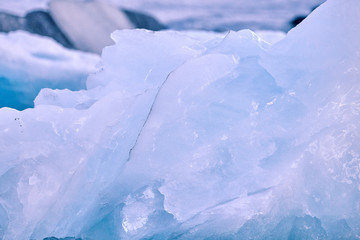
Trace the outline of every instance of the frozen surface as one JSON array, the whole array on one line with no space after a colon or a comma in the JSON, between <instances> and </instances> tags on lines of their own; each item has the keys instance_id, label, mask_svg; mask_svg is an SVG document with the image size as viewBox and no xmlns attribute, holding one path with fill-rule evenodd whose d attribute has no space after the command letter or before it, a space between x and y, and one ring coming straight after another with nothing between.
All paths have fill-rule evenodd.
<instances>
[{"instance_id":1,"label":"frozen surface","mask_svg":"<svg viewBox=\"0 0 360 240\"><path fill-rule=\"evenodd\" d=\"M86 239L358 239L360 235L360 133L359 129L360 99L359 71L360 51L359 32L354 30L359 24L360 1L354 0L329 0L282 40L282 36L271 36L276 45L271 45L249 30L221 34L201 32L152 32L140 30L123 30L111 34L116 44L105 48L102 55L102 70L87 79L87 90L76 91L43 89L35 100L35 108L22 111L6 108L0 109L0 236L4 239L42 239L46 237L79 237Z\"/></svg>"},{"instance_id":2,"label":"frozen surface","mask_svg":"<svg viewBox=\"0 0 360 240\"><path fill-rule=\"evenodd\" d=\"M22 109L34 106L33 102L40 89L45 87L52 88L67 88L73 90L77 90L84 89L87 75L96 71L95 65L99 62L100 58L96 55L92 54L88 54L76 51L71 51L62 47L57 43L51 39L30 34L26 32L19 31L7 34L0 33L0 107L6 106L18 109Z\"/></svg>"}]
</instances>

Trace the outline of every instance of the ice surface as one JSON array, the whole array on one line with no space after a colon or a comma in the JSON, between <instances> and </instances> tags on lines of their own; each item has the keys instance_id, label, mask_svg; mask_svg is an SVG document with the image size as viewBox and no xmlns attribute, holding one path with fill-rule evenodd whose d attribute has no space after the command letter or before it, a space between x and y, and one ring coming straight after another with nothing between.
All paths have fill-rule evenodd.
<instances>
[{"instance_id":1,"label":"ice surface","mask_svg":"<svg viewBox=\"0 0 360 240\"><path fill-rule=\"evenodd\" d=\"M84 89L86 80L88 74L96 71L95 65L99 62L100 58L96 55L92 54L88 54L76 51L71 51L63 48L51 39L45 37L41 37L24 32L20 31L14 33L4 34L0 34L0 108L5 106L18 109L22 109L33 106L33 102L40 89L45 87L52 88L67 88L73 90L77 90Z\"/></svg>"},{"instance_id":2,"label":"ice surface","mask_svg":"<svg viewBox=\"0 0 360 240\"><path fill-rule=\"evenodd\" d=\"M256 35L257 35L265 41L273 45L274 44L283 39L286 35L284 32L280 31L269 31L262 30L258 31L255 31Z\"/></svg>"},{"instance_id":3,"label":"ice surface","mask_svg":"<svg viewBox=\"0 0 360 240\"><path fill-rule=\"evenodd\" d=\"M360 1L355 0L329 0L283 39L272 46L249 30L221 34L198 32L153 32L142 30L123 30L111 34L115 44L104 49L102 56L102 70L88 77L86 90L76 91L43 89L35 100L35 108L22 111L6 108L0 109L0 230L3 239L42 239L46 237L80 237L84 239L323 239L357 239L360 235L360 188L359 73L360 54L359 33L354 30L359 24Z\"/></svg>"}]
</instances>

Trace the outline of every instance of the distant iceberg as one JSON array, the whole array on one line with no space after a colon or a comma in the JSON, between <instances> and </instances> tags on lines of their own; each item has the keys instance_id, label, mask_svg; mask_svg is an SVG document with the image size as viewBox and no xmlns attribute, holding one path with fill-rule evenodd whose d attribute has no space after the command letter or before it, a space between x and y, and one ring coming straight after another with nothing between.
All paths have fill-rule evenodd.
<instances>
[{"instance_id":1,"label":"distant iceberg","mask_svg":"<svg viewBox=\"0 0 360 240\"><path fill-rule=\"evenodd\" d=\"M49 11L57 24L74 45L76 49L100 54L103 48L113 43L109 36L114 30L121 29L127 29L142 28L150 30L161 30L165 29L165 26L161 24L154 18L144 14L133 11L118 8L110 4L103 1L82 1L60 0L54 0L49 3Z\"/></svg>"},{"instance_id":2,"label":"distant iceberg","mask_svg":"<svg viewBox=\"0 0 360 240\"><path fill-rule=\"evenodd\" d=\"M58 238L71 237L85 239L343 239L359 239L360 231L360 32L356 30L360 23L360 2L356 0L328 0L283 39L272 45L248 29L224 34L165 31L128 30L116 31L111 36L115 44L104 49L99 71L87 78L85 89L79 91L42 89L35 100L35 108L19 111L9 108L0 108L0 236L3 240Z\"/></svg>"},{"instance_id":3,"label":"distant iceberg","mask_svg":"<svg viewBox=\"0 0 360 240\"><path fill-rule=\"evenodd\" d=\"M113 43L109 35L114 31L121 29L130 29L139 28L151 30L163 30L167 28L153 17L137 11L119 8L103 1L94 0L88 1L54 0L48 3L48 9L41 10L37 9L28 12L23 16L19 16L6 12L0 11L0 31L6 33L18 30L26 31L35 34L52 38L63 46L67 48L100 54L103 48ZM10 5L8 0L4 4L0 3L0 10L6 5ZM33 2L35 6L39 3ZM18 1L15 6L19 5Z\"/></svg>"}]
</instances>

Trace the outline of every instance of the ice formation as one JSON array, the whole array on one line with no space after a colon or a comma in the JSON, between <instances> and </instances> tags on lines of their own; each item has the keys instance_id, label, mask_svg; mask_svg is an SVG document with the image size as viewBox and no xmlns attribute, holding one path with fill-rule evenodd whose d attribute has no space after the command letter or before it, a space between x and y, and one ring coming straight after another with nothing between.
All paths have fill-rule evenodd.
<instances>
[{"instance_id":1,"label":"ice formation","mask_svg":"<svg viewBox=\"0 0 360 240\"><path fill-rule=\"evenodd\" d=\"M78 237L84 239L350 239L358 239L360 235L360 161L359 100L360 34L355 28L360 25L360 2L356 0L328 0L306 20L275 45L270 45L249 30L230 32L225 36L211 33L196 34L167 31L157 33L141 30L122 30L112 34L115 45L104 48L102 56L102 70L87 79L87 90L76 91L43 89L35 100L35 108L22 111L6 108L0 109L0 194L0 235L2 239L42 239L46 237Z\"/></svg>"},{"instance_id":2,"label":"ice formation","mask_svg":"<svg viewBox=\"0 0 360 240\"><path fill-rule=\"evenodd\" d=\"M84 89L88 74L92 73L96 71L96 64L101 60L97 55L68 50L62 47L51 39L31 34L21 31L6 34L0 33L0 108L5 106L19 109L23 109L34 106L33 102L42 87L77 90Z\"/></svg>"}]
</instances>

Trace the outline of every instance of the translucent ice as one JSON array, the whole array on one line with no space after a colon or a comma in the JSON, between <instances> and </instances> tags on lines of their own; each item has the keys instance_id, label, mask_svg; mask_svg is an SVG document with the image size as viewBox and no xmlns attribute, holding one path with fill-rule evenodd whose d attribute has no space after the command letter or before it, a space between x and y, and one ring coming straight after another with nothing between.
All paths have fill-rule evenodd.
<instances>
[{"instance_id":1,"label":"translucent ice","mask_svg":"<svg viewBox=\"0 0 360 240\"><path fill-rule=\"evenodd\" d=\"M336 239L345 238L356 239L360 234L360 133L358 124L360 108L359 72L360 54L359 33L353 30L359 25L360 2L356 0L329 0L282 40L272 46L249 30L230 32L226 35L207 33L151 32L140 30L117 31L111 35L116 44L104 49L102 57L102 70L87 79L87 90L76 91L43 89L35 100L35 108L22 111L6 108L0 109L0 146L1 154L0 177L0 233L3 239L42 239L46 237L80 237L84 239L220 239Z\"/></svg>"}]
</instances>

